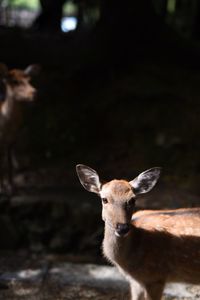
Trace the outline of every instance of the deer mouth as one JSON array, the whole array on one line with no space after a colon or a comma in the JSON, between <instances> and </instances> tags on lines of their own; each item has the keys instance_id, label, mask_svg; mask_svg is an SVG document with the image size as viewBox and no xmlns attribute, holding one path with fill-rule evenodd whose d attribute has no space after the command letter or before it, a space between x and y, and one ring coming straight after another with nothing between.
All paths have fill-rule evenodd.
<instances>
[{"instance_id":1,"label":"deer mouth","mask_svg":"<svg viewBox=\"0 0 200 300\"><path fill-rule=\"evenodd\" d=\"M117 237L121 237L124 238L128 236L129 234L129 232L128 232L125 234L120 234L116 231L115 230L115 234Z\"/></svg>"}]
</instances>

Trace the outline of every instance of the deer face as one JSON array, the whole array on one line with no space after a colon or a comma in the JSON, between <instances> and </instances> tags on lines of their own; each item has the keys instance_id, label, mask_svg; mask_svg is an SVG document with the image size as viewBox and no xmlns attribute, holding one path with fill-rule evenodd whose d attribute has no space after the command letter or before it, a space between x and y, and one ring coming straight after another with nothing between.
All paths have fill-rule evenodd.
<instances>
[{"instance_id":1,"label":"deer face","mask_svg":"<svg viewBox=\"0 0 200 300\"><path fill-rule=\"evenodd\" d=\"M14 70L9 71L8 76L6 80L6 82L8 93L12 94L15 100L20 101L31 101L33 100L36 93L36 89L30 84L31 77L23 71L21 70L14 69Z\"/></svg>"},{"instance_id":2,"label":"deer face","mask_svg":"<svg viewBox=\"0 0 200 300\"><path fill-rule=\"evenodd\" d=\"M129 232L130 228L131 217L132 215L135 204L135 195L131 185L127 181L123 180L113 180L103 185L100 192L100 196L102 200L102 219L114 229L116 236L125 235Z\"/></svg>"},{"instance_id":3,"label":"deer face","mask_svg":"<svg viewBox=\"0 0 200 300\"><path fill-rule=\"evenodd\" d=\"M5 97L7 96L11 97L17 101L33 101L36 94L36 90L32 85L30 82L31 79L33 74L38 70L38 66L34 65L32 65L28 67L24 70L14 69L9 71L6 67L5 65L1 64L0 67L1 82L5 85L6 92Z\"/></svg>"},{"instance_id":4,"label":"deer face","mask_svg":"<svg viewBox=\"0 0 200 300\"><path fill-rule=\"evenodd\" d=\"M120 180L113 180L102 185L100 182L99 177L96 171L86 166L82 165L78 165L76 166L78 176L81 183L85 189L91 192L97 193L100 197L102 201L102 218L105 222L107 226L111 228L118 237L126 236L129 232L131 228L131 219L133 212L135 204L135 199L138 194L146 193L152 189L156 183L160 175L160 168L153 168L146 171L142 173L132 181Z\"/></svg>"}]
</instances>

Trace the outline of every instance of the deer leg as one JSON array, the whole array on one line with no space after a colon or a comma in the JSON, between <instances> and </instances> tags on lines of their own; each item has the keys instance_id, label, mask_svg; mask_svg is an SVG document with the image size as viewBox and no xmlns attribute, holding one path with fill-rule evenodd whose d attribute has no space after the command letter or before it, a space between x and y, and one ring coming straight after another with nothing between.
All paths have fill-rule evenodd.
<instances>
[{"instance_id":1,"label":"deer leg","mask_svg":"<svg viewBox=\"0 0 200 300\"><path fill-rule=\"evenodd\" d=\"M5 192L4 176L5 174L5 151L6 151L4 147L3 146L0 152L0 194L4 194Z\"/></svg>"},{"instance_id":2,"label":"deer leg","mask_svg":"<svg viewBox=\"0 0 200 300\"><path fill-rule=\"evenodd\" d=\"M149 300L149 299L154 300L159 300L163 297L162 296L165 284L165 282L162 282L158 281L160 282L156 282L150 283L145 285L146 290L148 295L147 298Z\"/></svg>"},{"instance_id":3,"label":"deer leg","mask_svg":"<svg viewBox=\"0 0 200 300\"><path fill-rule=\"evenodd\" d=\"M11 146L10 145L7 149L7 160L8 176L8 191L12 193L13 189L14 189L13 174L13 147Z\"/></svg>"},{"instance_id":4,"label":"deer leg","mask_svg":"<svg viewBox=\"0 0 200 300\"><path fill-rule=\"evenodd\" d=\"M131 300L151 300L148 296L146 291L142 284L141 284L135 280L131 279L130 283L131 295Z\"/></svg>"},{"instance_id":5,"label":"deer leg","mask_svg":"<svg viewBox=\"0 0 200 300\"><path fill-rule=\"evenodd\" d=\"M0 171L0 194L3 194L4 190L4 178L3 174L4 176L2 169ZM1 164L0 163L0 168L2 168L2 164ZM2 160L1 162L2 163Z\"/></svg>"}]
</instances>

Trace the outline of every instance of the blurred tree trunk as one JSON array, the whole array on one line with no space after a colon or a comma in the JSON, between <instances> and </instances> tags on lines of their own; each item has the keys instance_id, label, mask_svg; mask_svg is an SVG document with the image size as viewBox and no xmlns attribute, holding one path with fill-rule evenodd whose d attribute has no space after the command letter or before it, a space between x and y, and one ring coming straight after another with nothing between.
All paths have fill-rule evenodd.
<instances>
[{"instance_id":1,"label":"blurred tree trunk","mask_svg":"<svg viewBox=\"0 0 200 300\"><path fill-rule=\"evenodd\" d=\"M160 15L163 18L165 18L167 13L167 8L168 0L153 0L153 2L155 6L156 10Z\"/></svg>"},{"instance_id":2,"label":"blurred tree trunk","mask_svg":"<svg viewBox=\"0 0 200 300\"><path fill-rule=\"evenodd\" d=\"M198 0L199 1L195 1L195 16L193 16L194 20L193 29L192 35L193 33L193 37L199 40L200 38L200 1Z\"/></svg>"},{"instance_id":3,"label":"blurred tree trunk","mask_svg":"<svg viewBox=\"0 0 200 300\"><path fill-rule=\"evenodd\" d=\"M82 28L84 23L84 2L82 1L77 1L78 7L77 22L78 20L76 31L78 31L76 32L81 31Z\"/></svg>"},{"instance_id":4,"label":"blurred tree trunk","mask_svg":"<svg viewBox=\"0 0 200 300\"><path fill-rule=\"evenodd\" d=\"M66 0L40 0L41 8L41 12L34 22L33 27L34 29L43 30L41 31L59 32L61 29L60 22L61 24L62 12L63 4L64 4Z\"/></svg>"}]
</instances>

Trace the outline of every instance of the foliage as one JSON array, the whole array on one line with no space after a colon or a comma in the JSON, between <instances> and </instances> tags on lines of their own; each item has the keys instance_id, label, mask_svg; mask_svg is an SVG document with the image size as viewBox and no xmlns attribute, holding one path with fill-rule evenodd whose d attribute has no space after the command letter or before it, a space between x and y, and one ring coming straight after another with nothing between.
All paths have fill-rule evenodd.
<instances>
[{"instance_id":1,"label":"foliage","mask_svg":"<svg viewBox=\"0 0 200 300\"><path fill-rule=\"evenodd\" d=\"M73 1L68 1L63 7L63 11L65 15L76 15L77 13L77 5L72 2Z\"/></svg>"},{"instance_id":2,"label":"foliage","mask_svg":"<svg viewBox=\"0 0 200 300\"><path fill-rule=\"evenodd\" d=\"M176 1L174 0L168 0L167 7L167 11L171 14L173 14L175 12L176 8Z\"/></svg>"},{"instance_id":3,"label":"foliage","mask_svg":"<svg viewBox=\"0 0 200 300\"><path fill-rule=\"evenodd\" d=\"M39 5L39 0L4 0L3 3L4 6L20 7L24 7L30 9L38 9L40 4Z\"/></svg>"}]
</instances>

